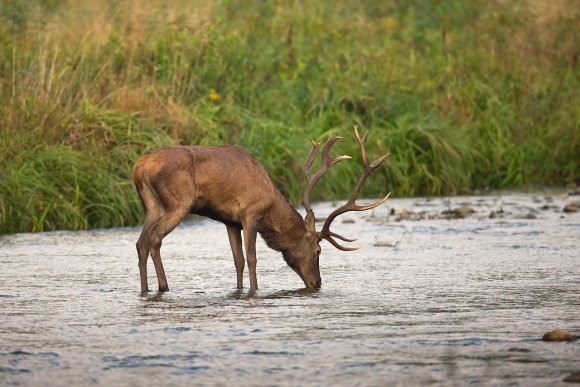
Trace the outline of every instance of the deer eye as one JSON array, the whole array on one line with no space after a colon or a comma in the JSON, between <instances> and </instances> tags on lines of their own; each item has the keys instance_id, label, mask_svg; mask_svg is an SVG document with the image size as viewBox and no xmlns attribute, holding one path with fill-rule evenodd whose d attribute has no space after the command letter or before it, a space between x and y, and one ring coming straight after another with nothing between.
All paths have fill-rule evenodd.
<instances>
[{"instance_id":1,"label":"deer eye","mask_svg":"<svg viewBox=\"0 0 580 387\"><path fill-rule=\"evenodd\" d=\"M319 256L321 252L321 250L322 249L318 248L316 250L316 255Z\"/></svg>"}]
</instances>

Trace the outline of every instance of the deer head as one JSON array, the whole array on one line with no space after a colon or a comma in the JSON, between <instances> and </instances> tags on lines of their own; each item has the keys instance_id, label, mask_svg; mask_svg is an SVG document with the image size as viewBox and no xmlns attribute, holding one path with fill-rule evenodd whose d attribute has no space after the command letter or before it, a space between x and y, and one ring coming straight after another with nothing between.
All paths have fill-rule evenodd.
<instances>
[{"instance_id":1,"label":"deer head","mask_svg":"<svg viewBox=\"0 0 580 387\"><path fill-rule=\"evenodd\" d=\"M316 230L316 219L311 204L311 192L318 180L327 173L332 166L351 157L345 155L336 157L330 155L331 148L341 137L333 136L327 141L322 150L322 159L320 167L316 173L312 174L312 166L321 144L311 140L312 148L304 164L304 172L307 182L304 194L303 202L306 212L304 222L306 226L306 234L296 244L292 250L284 255L287 262L300 276L308 287L318 288L321 284L319 269L320 241L326 240L339 250L348 251L358 250L353 247L345 247L339 244L336 239L346 242L352 242L356 240L346 238L329 230L335 218L344 213L352 211L364 211L378 207L388 199L390 193L382 199L372 204L363 206L355 204L358 195L369 175L376 169L388 158L389 153L370 163L367 157L364 143L368 131L361 137L355 124L354 131L361 150L364 170L348 200L345 204L333 211L326 219L320 231Z\"/></svg>"}]
</instances>

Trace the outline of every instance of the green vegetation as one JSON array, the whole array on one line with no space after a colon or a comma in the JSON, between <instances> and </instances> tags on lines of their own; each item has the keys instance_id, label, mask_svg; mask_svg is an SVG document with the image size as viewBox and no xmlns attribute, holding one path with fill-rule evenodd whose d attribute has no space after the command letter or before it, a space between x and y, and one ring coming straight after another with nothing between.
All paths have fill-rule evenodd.
<instances>
[{"instance_id":1,"label":"green vegetation","mask_svg":"<svg viewBox=\"0 0 580 387\"><path fill-rule=\"evenodd\" d=\"M353 122L370 131L367 149L372 158L391 151L391 160L369 180L364 195L376 196L392 190L396 196L452 194L468 189L577 184L579 177L580 138L579 61L580 12L575 0L472 1L382 0L309 1L305 0L204 1L0 0L0 233L133 225L142 221L142 210L131 180L131 167L141 154L169 144L238 144L258 156L282 192L294 203L299 203L304 184L301 166L310 148L309 137L324 141L330 133L344 136L334 152L356 156L349 162L341 163L318 185L318 200L347 196L359 175L361 161L351 127Z\"/></svg>"}]
</instances>

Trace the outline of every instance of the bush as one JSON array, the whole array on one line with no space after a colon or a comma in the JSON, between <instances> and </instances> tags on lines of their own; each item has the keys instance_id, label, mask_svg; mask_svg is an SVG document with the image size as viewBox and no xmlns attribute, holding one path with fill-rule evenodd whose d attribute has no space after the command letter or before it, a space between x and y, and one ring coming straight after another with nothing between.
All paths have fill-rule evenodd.
<instances>
[{"instance_id":1,"label":"bush","mask_svg":"<svg viewBox=\"0 0 580 387\"><path fill-rule=\"evenodd\" d=\"M304 183L301 168L310 147L309 138L324 140L331 134L340 134L346 139L336 144L336 153L350 153L355 159L337 166L317 187L318 200L348 196L360 173L360 156L351 132L354 122L370 130L368 150L372 158L391 151L391 160L370 178L363 195L378 196L392 190L398 196L451 194L468 189L575 184L579 179L578 46L580 11L573 0L477 1L307 1L216 2L196 1L77 1L17 0L0 4L0 232L37 231L64 228L78 229L139 223L142 211L129 175L133 164L141 154L168 144L235 144L243 146L259 157L281 191L295 204L301 200Z\"/></svg>"}]
</instances>

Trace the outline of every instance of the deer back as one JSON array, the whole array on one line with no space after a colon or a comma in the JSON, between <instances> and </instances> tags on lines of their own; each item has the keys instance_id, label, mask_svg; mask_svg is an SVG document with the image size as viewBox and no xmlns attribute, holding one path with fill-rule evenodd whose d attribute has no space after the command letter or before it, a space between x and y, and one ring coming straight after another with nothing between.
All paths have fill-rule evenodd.
<instances>
[{"instance_id":1,"label":"deer back","mask_svg":"<svg viewBox=\"0 0 580 387\"><path fill-rule=\"evenodd\" d=\"M135 182L140 193L148 187L155 191L163 208L189 207L189 211L227 223L240 225L245 217L250 216L257 218L263 215L281 196L271 181L267 173L255 157L239 147L220 147L181 146L163 148L153 153L143 156L137 163L134 170Z\"/></svg>"}]
</instances>

